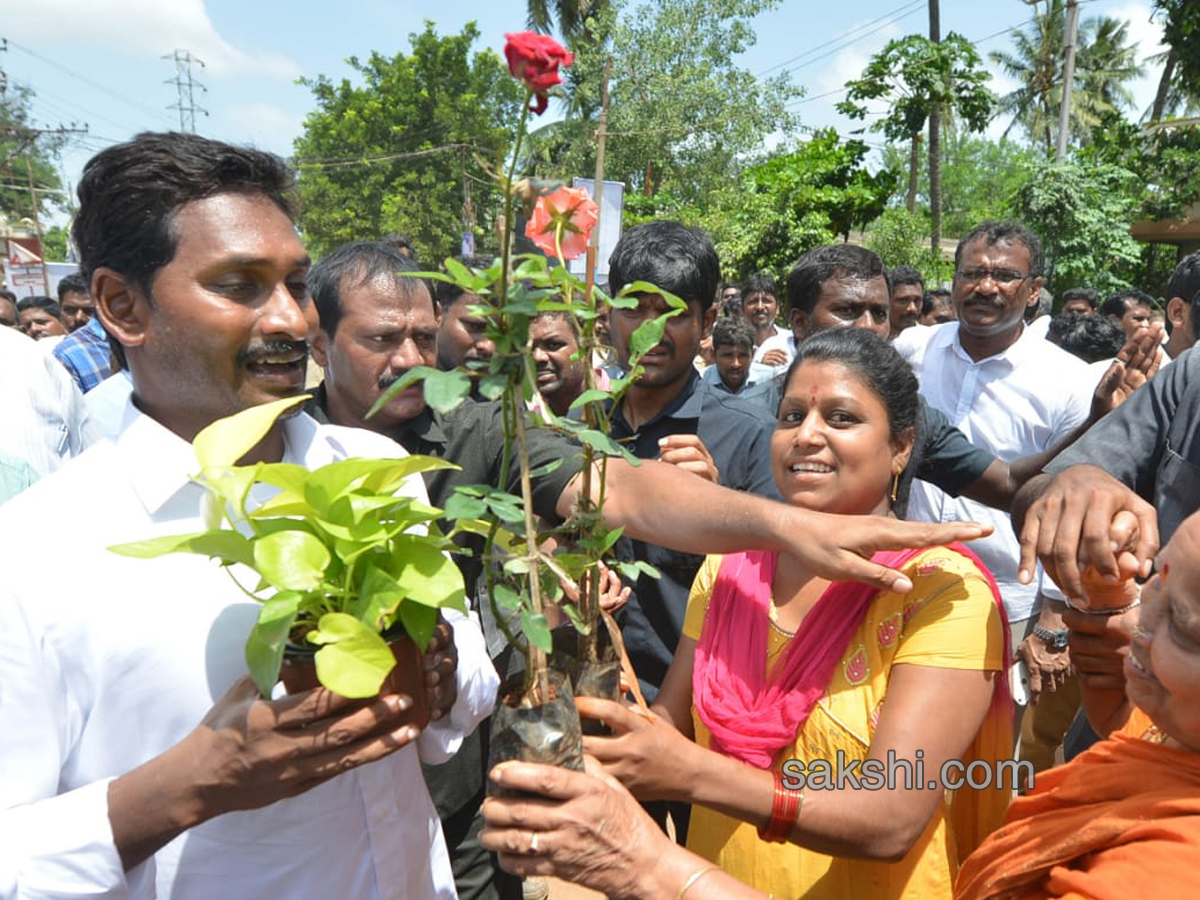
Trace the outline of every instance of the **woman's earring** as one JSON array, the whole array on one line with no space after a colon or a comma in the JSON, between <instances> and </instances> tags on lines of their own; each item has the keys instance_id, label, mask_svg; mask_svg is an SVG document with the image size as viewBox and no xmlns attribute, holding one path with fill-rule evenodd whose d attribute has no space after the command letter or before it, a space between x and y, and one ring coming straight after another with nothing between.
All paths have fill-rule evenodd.
<instances>
[{"instance_id":1,"label":"woman's earring","mask_svg":"<svg viewBox=\"0 0 1200 900\"><path fill-rule=\"evenodd\" d=\"M897 503L898 491L898 486L900 475L900 473L895 473L894 475L890 498L892 504Z\"/></svg>"}]
</instances>

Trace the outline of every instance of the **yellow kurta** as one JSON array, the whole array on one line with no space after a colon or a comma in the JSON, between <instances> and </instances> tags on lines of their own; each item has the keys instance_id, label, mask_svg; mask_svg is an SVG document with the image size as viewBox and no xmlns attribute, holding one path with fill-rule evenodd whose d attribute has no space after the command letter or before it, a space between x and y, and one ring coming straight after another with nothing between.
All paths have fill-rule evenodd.
<instances>
[{"instance_id":1,"label":"yellow kurta","mask_svg":"<svg viewBox=\"0 0 1200 900\"><path fill-rule=\"evenodd\" d=\"M977 670L1004 670L1002 620L985 579L968 559L944 548L931 548L903 567L916 588L909 594L881 593L872 603L863 622L854 633L832 681L801 730L794 745L778 754L773 767L778 770L785 759L836 761L840 749L848 760L865 759L886 695L890 669L897 664ZM702 807L693 807L687 846L737 878L777 897L811 900L949 900L960 860L989 832L999 825L1010 795L1008 791L975 791L963 788L951 814L952 794L948 793L921 837L903 861L886 863L828 856L793 845L760 841L755 826ZM1007 716L993 706L964 763L975 757L990 762L1012 756L1011 724ZM683 632L698 641L721 556L708 557L691 590ZM769 631L767 665L773 669L790 637L773 626ZM692 709L697 743L709 747L709 732ZM926 787L939 773L926 771L922 777Z\"/></svg>"}]
</instances>

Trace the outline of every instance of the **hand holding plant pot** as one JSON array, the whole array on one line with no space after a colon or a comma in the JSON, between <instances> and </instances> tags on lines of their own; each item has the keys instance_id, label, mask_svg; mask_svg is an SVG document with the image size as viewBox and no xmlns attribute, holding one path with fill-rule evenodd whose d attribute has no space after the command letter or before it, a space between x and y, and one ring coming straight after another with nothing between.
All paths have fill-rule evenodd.
<instances>
[{"instance_id":1,"label":"hand holding plant pot","mask_svg":"<svg viewBox=\"0 0 1200 900\"><path fill-rule=\"evenodd\" d=\"M396 459L346 459L311 470L289 463L236 465L262 438L276 418L306 399L298 397L258 406L213 423L197 435L194 444L201 471L195 480L207 488L206 531L119 545L110 549L125 555L148 558L174 552L198 553L218 559L246 594L263 606L246 643L246 657L252 678L263 696L270 696L282 669L296 670L298 658L311 657L316 677L307 684L293 679L291 690L320 684L346 698L366 698L379 694L386 678L410 671L417 680L404 690L415 702L414 720L423 726L428 718L421 649L429 645L443 607L465 610L461 574L445 552L453 546L434 524L442 513L405 489L406 482L423 471L451 466L439 460L415 456ZM445 708L446 665L435 661L429 670L437 673L438 708ZM257 583L245 584L246 568L257 574Z\"/></svg>"}]
</instances>

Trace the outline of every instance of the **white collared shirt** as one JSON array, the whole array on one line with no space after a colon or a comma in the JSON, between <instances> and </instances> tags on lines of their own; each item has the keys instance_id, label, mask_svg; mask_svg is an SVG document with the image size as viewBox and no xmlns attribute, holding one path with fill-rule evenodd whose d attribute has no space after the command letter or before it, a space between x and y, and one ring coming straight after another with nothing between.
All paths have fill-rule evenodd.
<instances>
[{"instance_id":1,"label":"white collared shirt","mask_svg":"<svg viewBox=\"0 0 1200 900\"><path fill-rule=\"evenodd\" d=\"M752 359L753 363L761 364L763 358L769 351L777 349L784 350L788 356L788 363L773 368L786 370L787 365L795 355L795 343L794 338L790 330L774 325L774 333L756 347Z\"/></svg>"},{"instance_id":2,"label":"white collared shirt","mask_svg":"<svg viewBox=\"0 0 1200 900\"><path fill-rule=\"evenodd\" d=\"M1096 381L1087 364L1026 328L1014 344L1003 352L976 362L965 352L958 338L958 322L949 322L934 326L915 326L903 331L893 345L912 365L921 382L920 389L929 404L944 413L973 443L1008 463L1055 446L1074 432L1088 417ZM1038 584L1020 585L1016 578L1020 547L1008 514L965 498L952 498L926 482L914 481L908 516L917 521L973 520L994 525L994 534L970 544L998 581L1010 622L1024 620L1034 614ZM1044 587L1054 594L1051 582Z\"/></svg>"},{"instance_id":3,"label":"white collared shirt","mask_svg":"<svg viewBox=\"0 0 1200 900\"><path fill-rule=\"evenodd\" d=\"M194 729L234 680L247 673L243 643L258 611L216 563L200 556L172 555L152 560L123 558L106 550L110 544L202 529L200 488L186 480L198 468L191 446L129 404L120 435L95 446L0 510L0 755L0 897L269 898L453 898L456 893L440 826L418 763L444 761L493 707L498 682L473 619L453 615L458 654L458 698L451 715L429 726L415 743L378 762L354 769L296 797L260 809L223 814L183 834L141 865L123 874L108 818L108 781L165 751ZM321 425L301 414L285 423L285 460L312 468L347 456L398 457L406 454L396 443L367 431ZM407 494L425 498L424 482L416 476L403 486Z\"/></svg>"}]
</instances>

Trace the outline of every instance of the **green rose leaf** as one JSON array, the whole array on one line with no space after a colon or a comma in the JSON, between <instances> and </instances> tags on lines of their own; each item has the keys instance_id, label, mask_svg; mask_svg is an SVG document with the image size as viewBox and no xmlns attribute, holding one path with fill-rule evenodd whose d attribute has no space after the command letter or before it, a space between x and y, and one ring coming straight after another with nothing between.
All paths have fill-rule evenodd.
<instances>
[{"instance_id":1,"label":"green rose leaf","mask_svg":"<svg viewBox=\"0 0 1200 900\"><path fill-rule=\"evenodd\" d=\"M551 652L553 643L550 629L545 616L538 614L533 614L526 610L522 610L520 617L523 630L530 643L547 653Z\"/></svg>"},{"instance_id":2,"label":"green rose leaf","mask_svg":"<svg viewBox=\"0 0 1200 900\"><path fill-rule=\"evenodd\" d=\"M424 386L424 396L427 403L438 412L446 413L454 409L470 395L471 379L466 373L458 370L434 371L427 375Z\"/></svg>"},{"instance_id":3,"label":"green rose leaf","mask_svg":"<svg viewBox=\"0 0 1200 900\"><path fill-rule=\"evenodd\" d=\"M253 544L254 567L270 583L281 588L302 591L312 591L317 589L323 581L325 570L331 559L329 551L319 539L307 531L296 529L288 529L275 532L262 537Z\"/></svg>"}]
</instances>

